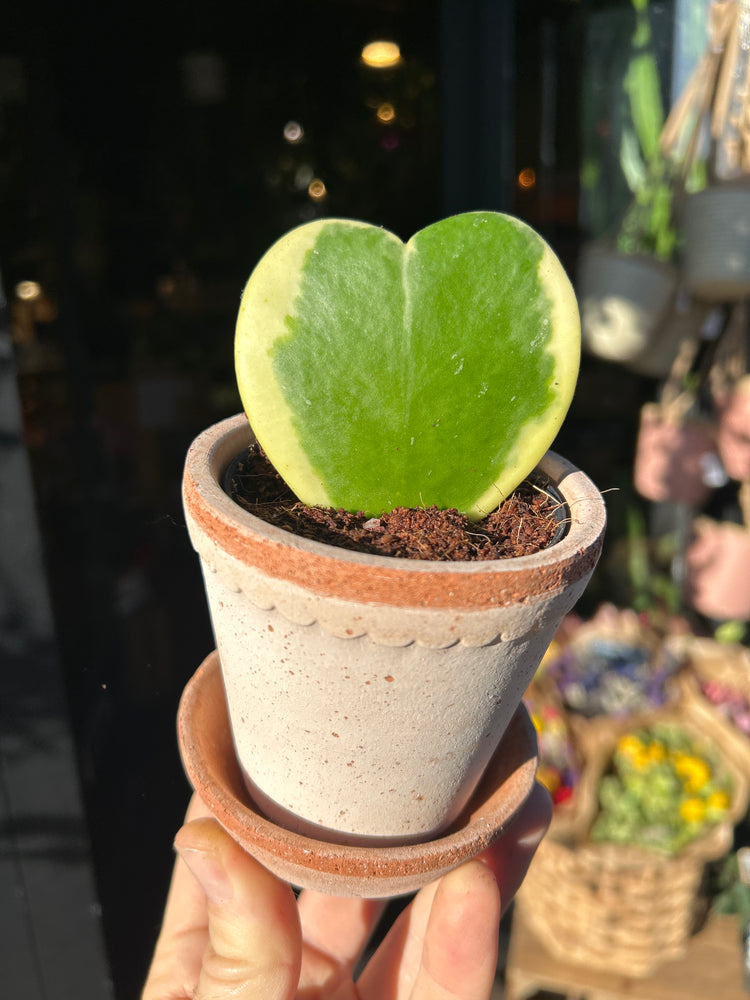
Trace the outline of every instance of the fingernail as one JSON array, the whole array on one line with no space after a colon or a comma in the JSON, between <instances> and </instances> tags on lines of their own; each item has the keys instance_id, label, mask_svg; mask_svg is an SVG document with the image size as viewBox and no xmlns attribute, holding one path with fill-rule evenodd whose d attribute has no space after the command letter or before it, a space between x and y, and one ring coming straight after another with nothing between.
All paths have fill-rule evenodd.
<instances>
[{"instance_id":1,"label":"fingernail","mask_svg":"<svg viewBox=\"0 0 750 1000\"><path fill-rule=\"evenodd\" d=\"M233 897L233 886L224 868L216 858L211 854L195 848L182 847L175 845L178 853L200 885L210 901L217 903L225 902Z\"/></svg>"}]
</instances>

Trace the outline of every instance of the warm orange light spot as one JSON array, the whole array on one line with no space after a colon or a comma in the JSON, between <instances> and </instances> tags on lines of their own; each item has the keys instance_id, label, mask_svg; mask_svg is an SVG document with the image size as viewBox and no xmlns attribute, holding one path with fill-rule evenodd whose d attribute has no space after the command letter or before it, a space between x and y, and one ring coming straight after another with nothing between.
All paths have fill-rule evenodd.
<instances>
[{"instance_id":1,"label":"warm orange light spot","mask_svg":"<svg viewBox=\"0 0 750 1000\"><path fill-rule=\"evenodd\" d=\"M327 190L323 181L318 178L314 178L310 183L308 187L308 196L314 201L321 201L325 199L327 195Z\"/></svg>"},{"instance_id":2,"label":"warm orange light spot","mask_svg":"<svg viewBox=\"0 0 750 1000\"><path fill-rule=\"evenodd\" d=\"M18 283L15 287L15 293L17 298L26 301L34 301L40 298L42 294L42 290L41 286L37 281L25 280Z\"/></svg>"},{"instance_id":3,"label":"warm orange light spot","mask_svg":"<svg viewBox=\"0 0 750 1000\"><path fill-rule=\"evenodd\" d=\"M394 106L387 102L386 102L379 105L376 111L376 118L382 123L387 124L392 122L396 119L396 114Z\"/></svg>"},{"instance_id":4,"label":"warm orange light spot","mask_svg":"<svg viewBox=\"0 0 750 1000\"><path fill-rule=\"evenodd\" d=\"M536 183L536 173L533 167L525 167L519 173L517 179L518 186L523 189L527 190L533 188Z\"/></svg>"},{"instance_id":5,"label":"warm orange light spot","mask_svg":"<svg viewBox=\"0 0 750 1000\"><path fill-rule=\"evenodd\" d=\"M361 57L362 61L369 67L378 69L394 67L400 63L401 57L399 45L395 42L383 40L379 40L368 43L362 50Z\"/></svg>"}]
</instances>

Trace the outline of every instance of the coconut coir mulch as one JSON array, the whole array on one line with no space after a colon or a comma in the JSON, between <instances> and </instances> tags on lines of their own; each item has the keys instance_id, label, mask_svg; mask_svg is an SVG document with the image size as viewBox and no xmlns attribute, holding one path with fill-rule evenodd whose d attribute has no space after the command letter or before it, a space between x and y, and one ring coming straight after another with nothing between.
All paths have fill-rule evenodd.
<instances>
[{"instance_id":1,"label":"coconut coir mulch","mask_svg":"<svg viewBox=\"0 0 750 1000\"><path fill-rule=\"evenodd\" d=\"M494 560L531 554L551 544L560 527L560 502L550 493L526 480L493 512L480 522L473 522L454 509L441 510L436 507L397 508L379 518L332 508L309 507L301 503L268 461L259 446L253 445L235 461L229 471L225 488L233 500L256 516L294 534L352 550L395 557L444 561Z\"/></svg>"}]
</instances>

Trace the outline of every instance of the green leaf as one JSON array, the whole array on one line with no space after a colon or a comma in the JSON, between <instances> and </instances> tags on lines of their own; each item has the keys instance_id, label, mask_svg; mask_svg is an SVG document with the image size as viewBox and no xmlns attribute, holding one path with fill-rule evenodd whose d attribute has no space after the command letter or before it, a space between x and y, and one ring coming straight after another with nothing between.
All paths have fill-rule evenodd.
<instances>
[{"instance_id":1,"label":"green leaf","mask_svg":"<svg viewBox=\"0 0 750 1000\"><path fill-rule=\"evenodd\" d=\"M348 220L322 219L297 228L278 241L260 261L245 287L237 323L235 358L238 384L246 415L269 458L302 502L378 514L398 506L455 507L476 519L490 512L532 470L554 438L572 399L579 364L580 326L575 295L562 266L546 243L523 222L499 213L477 212L450 217L419 232L406 244L382 228Z\"/></svg>"},{"instance_id":2,"label":"green leaf","mask_svg":"<svg viewBox=\"0 0 750 1000\"><path fill-rule=\"evenodd\" d=\"M646 161L651 161L657 154L660 134L664 123L664 113L657 67L653 52L648 51L632 57L624 81L624 88L628 95L632 120Z\"/></svg>"},{"instance_id":3,"label":"green leaf","mask_svg":"<svg viewBox=\"0 0 750 1000\"><path fill-rule=\"evenodd\" d=\"M620 150L620 164L624 178L631 192L636 195L643 190L647 183L648 174L636 133L629 124L625 123L622 130Z\"/></svg>"}]
</instances>

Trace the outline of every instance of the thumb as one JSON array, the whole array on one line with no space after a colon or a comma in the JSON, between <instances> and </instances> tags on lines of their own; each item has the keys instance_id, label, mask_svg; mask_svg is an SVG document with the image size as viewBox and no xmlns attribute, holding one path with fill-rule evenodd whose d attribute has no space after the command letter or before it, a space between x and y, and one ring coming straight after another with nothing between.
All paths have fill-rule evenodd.
<instances>
[{"instance_id":1,"label":"thumb","mask_svg":"<svg viewBox=\"0 0 750 1000\"><path fill-rule=\"evenodd\" d=\"M204 891L207 900L209 944L206 951L194 1000L291 1000L295 994L299 979L301 956L301 934L296 901L290 886L275 877L250 856L213 819L200 819L182 826L175 840L175 848Z\"/></svg>"}]
</instances>

